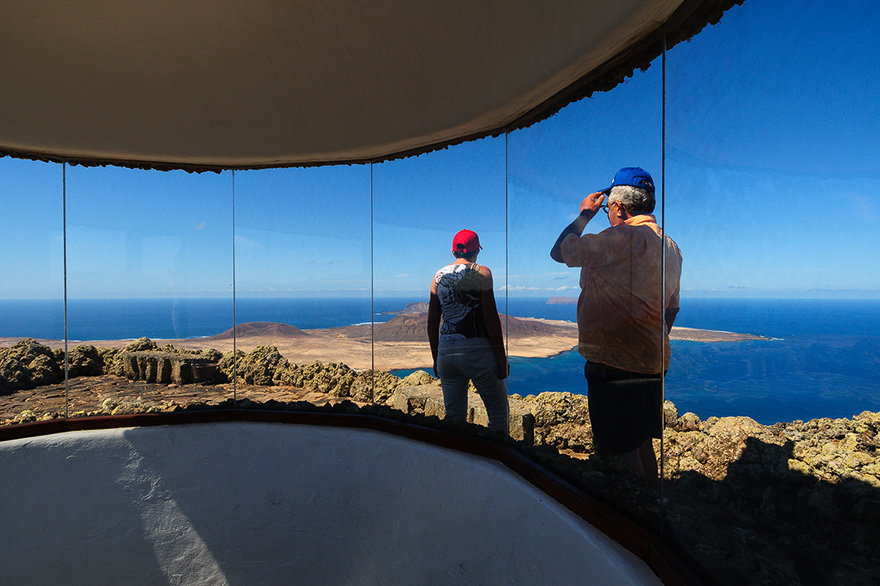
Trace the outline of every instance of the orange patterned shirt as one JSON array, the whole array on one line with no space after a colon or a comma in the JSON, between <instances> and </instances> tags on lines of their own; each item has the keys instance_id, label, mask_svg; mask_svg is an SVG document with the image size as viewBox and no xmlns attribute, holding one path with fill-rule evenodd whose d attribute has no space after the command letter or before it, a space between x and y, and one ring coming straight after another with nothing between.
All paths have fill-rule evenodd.
<instances>
[{"instance_id":1,"label":"orange patterned shirt","mask_svg":"<svg viewBox=\"0 0 880 586\"><path fill-rule=\"evenodd\" d=\"M682 257L680 250L672 239L663 235L653 215L640 215L627 219L624 224L608 228L598 234L568 235L561 244L562 255L568 267L581 267L580 281L581 293L576 307L579 335L578 352L588 360L639 373L656 374L661 372L661 342L665 349L664 372L669 366L671 349L667 332L661 327L661 318L666 308L678 308ZM666 258L665 299L662 294L661 263L663 253Z\"/></svg>"}]
</instances>

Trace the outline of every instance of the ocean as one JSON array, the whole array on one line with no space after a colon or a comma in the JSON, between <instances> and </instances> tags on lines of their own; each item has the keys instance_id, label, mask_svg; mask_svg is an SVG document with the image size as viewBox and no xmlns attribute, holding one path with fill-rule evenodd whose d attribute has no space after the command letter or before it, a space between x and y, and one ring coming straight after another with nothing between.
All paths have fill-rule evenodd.
<instances>
[{"instance_id":1,"label":"ocean","mask_svg":"<svg viewBox=\"0 0 880 586\"><path fill-rule=\"evenodd\" d=\"M865 410L880 411L880 300L718 299L684 299L675 325L754 334L773 339L766 341L707 343L673 341L672 362L666 381L666 397L675 403L680 413L691 411L700 417L746 415L764 424L822 417L850 417ZM132 339L145 336L157 339L176 339L208 336L230 329L233 323L232 299L179 299L68 300L70 340ZM325 328L388 320L409 301L426 301L422 299L379 298L372 301L368 298L288 298L278 299L238 298L235 317L238 323L261 321L288 323L303 329ZM512 358L509 392L523 395L551 391L587 392L582 373L583 359L573 350L545 359ZM0 337L64 338L63 304L56 300L1 300L0 305ZM509 298L507 313L516 316L575 321L575 305L548 305L545 298Z\"/></svg>"},{"instance_id":2,"label":"ocean","mask_svg":"<svg viewBox=\"0 0 880 586\"><path fill-rule=\"evenodd\" d=\"M700 417L746 415L763 424L828 417L847 418L866 410L880 412L880 300L728 299L685 299L675 325L680 326L754 334L773 339L761 341L708 343L673 341L671 366L665 381L666 398L674 402L680 413L693 412ZM547 359L511 359L510 391L528 395L548 390L586 390L582 372L583 360L575 351ZM574 320L574 307L568 305L569 319Z\"/></svg>"}]
</instances>

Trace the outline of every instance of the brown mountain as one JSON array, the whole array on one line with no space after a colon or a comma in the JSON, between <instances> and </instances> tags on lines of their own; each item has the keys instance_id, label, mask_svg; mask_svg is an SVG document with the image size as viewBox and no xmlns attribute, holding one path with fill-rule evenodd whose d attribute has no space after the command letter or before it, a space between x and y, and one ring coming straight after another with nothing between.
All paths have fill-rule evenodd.
<instances>
[{"instance_id":1,"label":"brown mountain","mask_svg":"<svg viewBox=\"0 0 880 586\"><path fill-rule=\"evenodd\" d=\"M292 325L280 323L268 322L246 322L248 323L239 324L235 329L239 338L263 337L267 338L282 339L304 337L310 336L306 332ZM207 340L224 340L233 338L233 328L219 334L205 338Z\"/></svg>"},{"instance_id":2,"label":"brown mountain","mask_svg":"<svg viewBox=\"0 0 880 586\"><path fill-rule=\"evenodd\" d=\"M427 313L429 304L425 300L420 302L415 302L407 303L406 307L399 313L404 314L414 314Z\"/></svg>"},{"instance_id":3,"label":"brown mountain","mask_svg":"<svg viewBox=\"0 0 880 586\"><path fill-rule=\"evenodd\" d=\"M384 323L375 324L375 340L383 342L427 342L426 328L427 324L427 312L418 314L401 314ZM541 336L549 336L559 333L559 327L539 321L523 319L500 314L501 325L504 333L509 332L510 338ZM363 333L359 330L355 335Z\"/></svg>"},{"instance_id":4,"label":"brown mountain","mask_svg":"<svg viewBox=\"0 0 880 586\"><path fill-rule=\"evenodd\" d=\"M420 313L416 314L408 313L402 314L396 316L387 322L379 324L375 324L375 340L383 342L402 342L406 341L417 342L427 342L426 326L427 320L427 313Z\"/></svg>"},{"instance_id":5,"label":"brown mountain","mask_svg":"<svg viewBox=\"0 0 880 586\"><path fill-rule=\"evenodd\" d=\"M428 302L424 301L419 302L413 302L407 303L403 310L395 311L389 311L381 312L381 315L390 315L413 314L426 313L428 310Z\"/></svg>"}]
</instances>

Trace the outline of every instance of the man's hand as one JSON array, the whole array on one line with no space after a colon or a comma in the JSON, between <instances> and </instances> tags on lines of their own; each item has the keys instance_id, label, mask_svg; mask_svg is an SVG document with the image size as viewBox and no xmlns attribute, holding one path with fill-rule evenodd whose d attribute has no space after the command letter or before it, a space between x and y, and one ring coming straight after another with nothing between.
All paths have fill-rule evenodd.
<instances>
[{"instance_id":1,"label":"man's hand","mask_svg":"<svg viewBox=\"0 0 880 586\"><path fill-rule=\"evenodd\" d=\"M579 214L572 223L563 230L551 250L550 254L551 258L557 262L561 263L565 262L562 255L561 248L562 241L570 234L581 235L589 221L595 216L605 199L605 195L601 192L596 192L589 195L582 201Z\"/></svg>"},{"instance_id":2,"label":"man's hand","mask_svg":"<svg viewBox=\"0 0 880 586\"><path fill-rule=\"evenodd\" d=\"M583 214L586 212L590 214L590 219L597 214L606 197L604 193L600 192L596 192L587 196L582 202L580 208L580 213Z\"/></svg>"}]
</instances>

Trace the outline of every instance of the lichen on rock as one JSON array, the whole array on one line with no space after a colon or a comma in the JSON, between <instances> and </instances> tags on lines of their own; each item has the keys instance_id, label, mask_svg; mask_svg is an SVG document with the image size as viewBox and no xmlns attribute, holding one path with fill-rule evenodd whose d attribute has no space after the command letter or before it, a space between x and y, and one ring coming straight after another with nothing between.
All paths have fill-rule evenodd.
<instances>
[{"instance_id":1,"label":"lichen on rock","mask_svg":"<svg viewBox=\"0 0 880 586\"><path fill-rule=\"evenodd\" d=\"M402 385L425 385L434 383L437 380L425 370L417 370L400 380Z\"/></svg>"},{"instance_id":2,"label":"lichen on rock","mask_svg":"<svg viewBox=\"0 0 880 586\"><path fill-rule=\"evenodd\" d=\"M351 396L354 400L366 403L385 404L391 397L394 391L401 383L401 379L385 371L373 370L366 370L359 373L353 382L351 388Z\"/></svg>"},{"instance_id":3,"label":"lichen on rock","mask_svg":"<svg viewBox=\"0 0 880 586\"><path fill-rule=\"evenodd\" d=\"M238 365L238 375L248 384L269 386L273 385L273 378L277 369L284 366L287 362L274 345L257 345L249 354L245 355Z\"/></svg>"},{"instance_id":4,"label":"lichen on rock","mask_svg":"<svg viewBox=\"0 0 880 586\"><path fill-rule=\"evenodd\" d=\"M567 449L577 452L585 453L593 451L593 441L591 428L589 424L588 401L586 396L565 392L545 392L540 394L535 398L533 411L535 424L534 442L539 445L550 445L560 449Z\"/></svg>"},{"instance_id":5,"label":"lichen on rock","mask_svg":"<svg viewBox=\"0 0 880 586\"><path fill-rule=\"evenodd\" d=\"M51 384L63 378L63 372L58 368L55 352L48 347L29 337L16 343L10 348L0 348L0 395L24 389L29 389L44 385Z\"/></svg>"},{"instance_id":6,"label":"lichen on rock","mask_svg":"<svg viewBox=\"0 0 880 586\"><path fill-rule=\"evenodd\" d=\"M68 361L68 366L71 378L83 376L98 376L104 373L104 358L98 350L93 345L78 345L70 351Z\"/></svg>"},{"instance_id":7,"label":"lichen on rock","mask_svg":"<svg viewBox=\"0 0 880 586\"><path fill-rule=\"evenodd\" d=\"M158 345L148 337L142 337L124 346L122 350L126 352L151 351L158 350Z\"/></svg>"}]
</instances>

